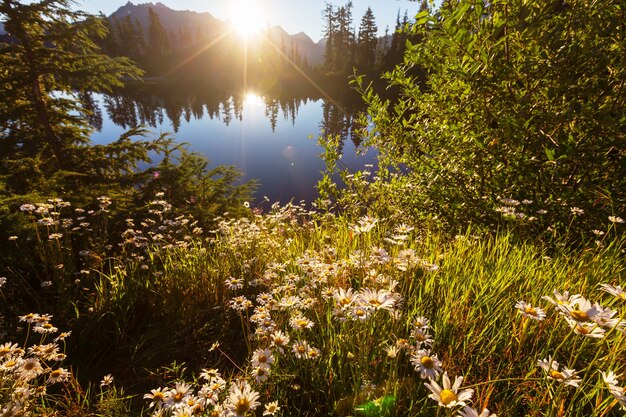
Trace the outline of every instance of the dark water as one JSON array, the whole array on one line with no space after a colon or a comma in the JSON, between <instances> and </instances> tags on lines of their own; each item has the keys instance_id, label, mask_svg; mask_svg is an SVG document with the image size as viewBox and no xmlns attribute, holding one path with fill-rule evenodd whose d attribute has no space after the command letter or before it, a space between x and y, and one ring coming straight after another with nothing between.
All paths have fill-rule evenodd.
<instances>
[{"instance_id":1,"label":"dark water","mask_svg":"<svg viewBox=\"0 0 626 417\"><path fill-rule=\"evenodd\" d=\"M323 150L317 143L318 137L331 134L341 136L343 143L341 162L351 169L361 169L365 164L374 163L376 155L371 151L358 156L359 142L353 131L356 127L353 115L356 110L354 106L342 105L319 98L300 97L276 98L265 96L251 90L241 94L203 94L184 92L178 94L140 91L112 96L94 95L94 103L97 110L94 124L100 129L92 135L93 142L99 144L113 141L130 126L145 125L156 135L170 132L178 141L188 142L190 150L201 153L209 159L211 168L218 165L233 165L243 172L243 182L255 178L260 182L254 199L258 202L267 197L271 202L312 201L318 196L315 187L325 168L324 161L319 157Z\"/></svg>"}]
</instances>

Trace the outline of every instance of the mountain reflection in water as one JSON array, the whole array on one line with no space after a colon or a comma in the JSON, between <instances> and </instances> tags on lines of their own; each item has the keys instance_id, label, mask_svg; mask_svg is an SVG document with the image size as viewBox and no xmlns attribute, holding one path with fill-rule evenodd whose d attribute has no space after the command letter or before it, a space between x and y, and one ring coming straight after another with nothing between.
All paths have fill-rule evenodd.
<instances>
[{"instance_id":1,"label":"mountain reflection in water","mask_svg":"<svg viewBox=\"0 0 626 417\"><path fill-rule=\"evenodd\" d=\"M272 96L250 91L240 94L231 94L227 92L198 90L194 92L186 90L147 85L124 90L114 95L95 95L91 98L93 106L92 122L97 131L92 134L93 143L106 143L115 140L128 128L144 125L156 134L170 133L180 142L188 142L190 150L203 154L210 160L210 167L221 165L234 165L244 173L243 181L254 179L260 181L254 199L260 204L266 196L271 202L312 201L318 196L315 187L325 168L324 161L318 156L324 151L317 143L318 136L337 135L341 138L343 156L341 160L348 168L357 169L375 161L375 155L371 150L364 155L357 155L360 143L354 129L358 128L354 115L358 108L356 104L336 104L318 97L289 95Z\"/></svg>"}]
</instances>

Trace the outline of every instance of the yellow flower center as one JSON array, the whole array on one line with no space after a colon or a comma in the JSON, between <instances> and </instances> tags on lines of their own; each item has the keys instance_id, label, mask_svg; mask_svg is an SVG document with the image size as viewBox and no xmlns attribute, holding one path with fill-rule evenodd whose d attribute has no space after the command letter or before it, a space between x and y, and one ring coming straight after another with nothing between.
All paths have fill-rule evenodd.
<instances>
[{"instance_id":1,"label":"yellow flower center","mask_svg":"<svg viewBox=\"0 0 626 417\"><path fill-rule=\"evenodd\" d=\"M184 396L182 392L177 392L173 397L174 402L181 402Z\"/></svg>"},{"instance_id":2,"label":"yellow flower center","mask_svg":"<svg viewBox=\"0 0 626 417\"><path fill-rule=\"evenodd\" d=\"M620 298L622 300L626 300L626 292L622 292L624 293L619 293L618 298Z\"/></svg>"},{"instance_id":3,"label":"yellow flower center","mask_svg":"<svg viewBox=\"0 0 626 417\"><path fill-rule=\"evenodd\" d=\"M9 361L4 364L5 369L6 368L10 368L15 366L16 365L16 361Z\"/></svg>"},{"instance_id":4,"label":"yellow flower center","mask_svg":"<svg viewBox=\"0 0 626 417\"><path fill-rule=\"evenodd\" d=\"M443 389L440 394L440 399L442 404L447 405L457 400L457 395L452 391L448 389Z\"/></svg>"},{"instance_id":5,"label":"yellow flower center","mask_svg":"<svg viewBox=\"0 0 626 417\"><path fill-rule=\"evenodd\" d=\"M580 334L585 335L590 334L591 332L589 329L583 326L577 324L576 329Z\"/></svg>"},{"instance_id":6,"label":"yellow flower center","mask_svg":"<svg viewBox=\"0 0 626 417\"><path fill-rule=\"evenodd\" d=\"M11 350L8 348L5 347L0 349L0 357L4 356L9 353L10 353Z\"/></svg>"},{"instance_id":7,"label":"yellow flower center","mask_svg":"<svg viewBox=\"0 0 626 417\"><path fill-rule=\"evenodd\" d=\"M259 363L263 363L267 362L267 356L266 356L262 354L258 356L258 361Z\"/></svg>"},{"instance_id":8,"label":"yellow flower center","mask_svg":"<svg viewBox=\"0 0 626 417\"><path fill-rule=\"evenodd\" d=\"M361 317L365 316L365 311L361 309L357 309L355 312L355 315L359 317Z\"/></svg>"},{"instance_id":9,"label":"yellow flower center","mask_svg":"<svg viewBox=\"0 0 626 417\"><path fill-rule=\"evenodd\" d=\"M28 371L29 371L35 368L35 362L26 362L24 365L24 369Z\"/></svg>"},{"instance_id":10,"label":"yellow flower center","mask_svg":"<svg viewBox=\"0 0 626 417\"><path fill-rule=\"evenodd\" d=\"M583 311L579 310L572 310L570 313L571 317L578 321L585 321L589 320L589 317L587 313Z\"/></svg>"},{"instance_id":11,"label":"yellow flower center","mask_svg":"<svg viewBox=\"0 0 626 417\"><path fill-rule=\"evenodd\" d=\"M432 358L428 356L423 356L421 359L421 363L424 367L428 369L432 369L434 366L434 362Z\"/></svg>"},{"instance_id":12,"label":"yellow flower center","mask_svg":"<svg viewBox=\"0 0 626 417\"><path fill-rule=\"evenodd\" d=\"M309 356L309 357L313 358L317 357L318 354L316 350L310 350L308 354Z\"/></svg>"},{"instance_id":13,"label":"yellow flower center","mask_svg":"<svg viewBox=\"0 0 626 417\"><path fill-rule=\"evenodd\" d=\"M61 371L59 370L54 370L50 373L50 377L53 378L57 378L61 376Z\"/></svg>"},{"instance_id":14,"label":"yellow flower center","mask_svg":"<svg viewBox=\"0 0 626 417\"><path fill-rule=\"evenodd\" d=\"M551 369L549 372L549 376L554 379L563 380L565 379L564 375L561 373L555 370Z\"/></svg>"},{"instance_id":15,"label":"yellow flower center","mask_svg":"<svg viewBox=\"0 0 626 417\"><path fill-rule=\"evenodd\" d=\"M381 305L380 301L377 299L370 299L369 302L370 305L377 307Z\"/></svg>"},{"instance_id":16,"label":"yellow flower center","mask_svg":"<svg viewBox=\"0 0 626 417\"><path fill-rule=\"evenodd\" d=\"M161 392L156 392L155 394L154 392L153 399L155 401L162 401L164 398L164 394Z\"/></svg>"},{"instance_id":17,"label":"yellow flower center","mask_svg":"<svg viewBox=\"0 0 626 417\"><path fill-rule=\"evenodd\" d=\"M427 339L425 334L424 334L420 332L418 333L416 333L415 337L419 342L423 342Z\"/></svg>"},{"instance_id":18,"label":"yellow flower center","mask_svg":"<svg viewBox=\"0 0 626 417\"><path fill-rule=\"evenodd\" d=\"M535 308L528 306L526 307L525 308L525 313L533 316L537 316L537 310Z\"/></svg>"},{"instance_id":19,"label":"yellow flower center","mask_svg":"<svg viewBox=\"0 0 626 417\"><path fill-rule=\"evenodd\" d=\"M258 376L262 376L265 375L265 370L262 368L257 368L257 374Z\"/></svg>"},{"instance_id":20,"label":"yellow flower center","mask_svg":"<svg viewBox=\"0 0 626 417\"><path fill-rule=\"evenodd\" d=\"M241 398L237 403L235 409L236 414L240 414L241 415L245 413L250 407L250 403L247 398Z\"/></svg>"},{"instance_id":21,"label":"yellow flower center","mask_svg":"<svg viewBox=\"0 0 626 417\"><path fill-rule=\"evenodd\" d=\"M299 319L297 322L298 327L302 328L306 328L308 324L308 321L303 319Z\"/></svg>"},{"instance_id":22,"label":"yellow flower center","mask_svg":"<svg viewBox=\"0 0 626 417\"><path fill-rule=\"evenodd\" d=\"M351 303L351 299L346 297L340 299L339 303L343 306L345 306Z\"/></svg>"},{"instance_id":23,"label":"yellow flower center","mask_svg":"<svg viewBox=\"0 0 626 417\"><path fill-rule=\"evenodd\" d=\"M49 323L45 323L41 326L45 329L51 329L53 326Z\"/></svg>"}]
</instances>

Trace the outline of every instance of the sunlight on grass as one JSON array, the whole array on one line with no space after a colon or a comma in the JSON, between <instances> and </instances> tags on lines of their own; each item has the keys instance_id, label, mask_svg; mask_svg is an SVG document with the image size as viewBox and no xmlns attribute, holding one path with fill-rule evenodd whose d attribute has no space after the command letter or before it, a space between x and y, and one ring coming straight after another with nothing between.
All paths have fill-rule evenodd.
<instances>
[{"instance_id":1,"label":"sunlight on grass","mask_svg":"<svg viewBox=\"0 0 626 417\"><path fill-rule=\"evenodd\" d=\"M429 230L421 231L406 223L365 216L356 218L308 210L298 205L274 206L265 214L251 211L244 218L218 217L212 230L202 230L192 217L175 215L161 193L148 206L144 217L126 220L118 242L120 256L106 258L111 248L103 239L113 200L102 196L92 210L74 209L61 199L21 207L23 214L32 220L38 248L55 275L32 291L67 299L82 323L68 340L80 346L100 346L90 364L99 368L100 377L112 373L100 387L109 407L122 410L130 399L115 386L128 369L111 369L105 339L129 337L137 365L171 376L158 379L151 391L137 394L156 415L243 415L247 413L294 415L438 415L437 408L459 412L461 416L492 415L485 408L502 415L613 415L626 406L624 390L625 309L623 247L620 239L578 253L563 249L551 255L536 245L515 243L507 233L490 237L468 233L451 240ZM51 316L32 313L19 319L26 325L26 342L0 345L3 391L13 399L19 390L73 382L71 371L48 362L65 358L65 337L34 343L33 335L58 335ZM17 275L5 279L3 291L15 284L30 285ZM34 409L42 406L10 400L11 406ZM52 403L77 401L70 394ZM132 322L150 320L143 329ZM12 242L19 247L28 243L17 238ZM176 361L186 355L188 366Z\"/></svg>"}]
</instances>

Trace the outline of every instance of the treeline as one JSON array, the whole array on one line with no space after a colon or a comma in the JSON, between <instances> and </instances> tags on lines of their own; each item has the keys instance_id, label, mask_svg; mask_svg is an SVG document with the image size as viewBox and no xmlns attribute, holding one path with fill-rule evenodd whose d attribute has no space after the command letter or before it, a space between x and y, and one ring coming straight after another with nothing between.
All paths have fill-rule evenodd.
<instances>
[{"instance_id":1,"label":"treeline","mask_svg":"<svg viewBox=\"0 0 626 417\"><path fill-rule=\"evenodd\" d=\"M399 10L394 29L391 34L388 26L383 37L378 37L378 28L373 11L369 7L363 15L357 28L353 20L352 8L354 4L349 0L344 6L335 6L327 2L322 13L323 21L323 34L326 40L326 44L323 68L327 75L349 75L356 71L361 74L369 74L373 75L392 68L403 61L403 57L407 41L418 42L419 38L402 29L408 28L412 23L406 10L402 18ZM422 1L418 11L428 10L428 2Z\"/></svg>"},{"instance_id":2,"label":"treeline","mask_svg":"<svg viewBox=\"0 0 626 417\"><path fill-rule=\"evenodd\" d=\"M167 118L171 121L173 130L176 134L182 123L189 122L192 118L199 119L206 117L219 120L228 125L235 120L242 120L245 100L245 96L237 94L233 95L232 91L216 91L204 89L195 89L194 85L183 86L178 83L165 83L153 84L147 83L127 87L122 90L104 96L104 107L110 120L124 128L132 128L143 125L155 128ZM298 96L291 94L279 95L272 91L259 91L258 94L262 95L265 114L272 128L275 129L280 118L294 122L301 104L309 99L318 99L320 96Z\"/></svg>"},{"instance_id":3,"label":"treeline","mask_svg":"<svg viewBox=\"0 0 626 417\"><path fill-rule=\"evenodd\" d=\"M378 37L379 29L372 9L368 8L357 25L353 17L353 3L349 1L340 7L327 3L322 11L323 34L325 41L323 62L309 62L306 51L301 51L297 42L279 29L268 29L253 41L245 41L229 30L227 24L217 21L209 25L195 26L191 24L167 31L158 12L149 7L148 17L141 19L127 15L123 18L103 18L108 28L108 34L101 42L101 47L110 57L129 57L150 76L193 81L211 82L216 86L239 87L241 83L255 84L263 88L275 88L279 85L297 93L315 93L309 88L317 84L317 90L340 86L348 88L347 78L356 72L377 78L378 74L393 68L402 61L407 41L419 42L419 38L405 30L413 23L407 11L402 15L398 12L394 28L387 27L384 36ZM428 3L423 1L419 7L420 11L428 10ZM309 90L303 89L308 84Z\"/></svg>"},{"instance_id":4,"label":"treeline","mask_svg":"<svg viewBox=\"0 0 626 417\"><path fill-rule=\"evenodd\" d=\"M243 84L260 88L276 88L278 84L297 92L302 90L306 84L305 80L315 75L312 67L302 55L294 41L287 39L275 29L268 29L259 35L258 39L245 41L221 23L194 31L193 27L179 28L177 33L166 30L157 12L150 8L148 22L146 26L138 19L132 19L130 15L122 19L112 18L106 20L109 34L100 42L103 49L109 56L130 58L151 77L207 83L225 88L239 87Z\"/></svg>"}]
</instances>

